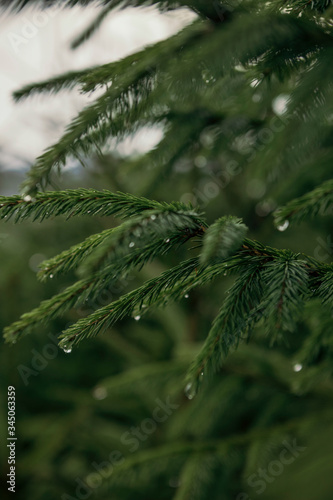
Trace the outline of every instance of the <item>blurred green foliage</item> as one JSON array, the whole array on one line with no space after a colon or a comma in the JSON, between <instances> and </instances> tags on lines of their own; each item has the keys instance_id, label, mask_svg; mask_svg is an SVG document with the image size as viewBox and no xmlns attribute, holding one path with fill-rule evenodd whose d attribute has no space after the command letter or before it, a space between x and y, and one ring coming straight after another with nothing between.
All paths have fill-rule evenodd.
<instances>
[{"instance_id":1,"label":"blurred green foliage","mask_svg":"<svg viewBox=\"0 0 333 500\"><path fill-rule=\"evenodd\" d=\"M332 459L333 428L332 423L332 312L315 301L308 305L295 331L272 349L263 329L258 326L248 344L242 343L237 352L230 356L217 375L208 380L204 377L200 391L196 396L185 386L184 377L191 360L198 353L233 279L228 276L191 293L179 303L138 320L125 319L103 335L85 342L68 355L57 347L55 337L74 321L174 265L190 254L197 255L197 250L188 245L153 262L101 296L97 301L54 321L13 345L1 345L1 431L6 436L7 385L16 387L17 443L17 495L19 499L49 500L91 498L120 500L209 499L214 500L285 499L330 500L333 485L329 470ZM314 130L314 120L293 131L299 140L297 152L302 148L301 137L307 124L309 141L304 149L305 160L296 166L284 163L293 123L284 125L282 113L275 112L298 87L297 70L308 58L307 51L290 70L297 74L283 80L277 71L271 87L264 82L244 81L242 72L231 81L222 79L229 99L216 101L222 88L211 86L211 75L201 66L197 93L189 94L192 74L198 71L194 58L182 93L178 97L186 103L165 142L142 158L120 158L115 153L93 158L88 169L68 173L62 181L61 187L92 187L147 195L159 200L196 201L206 212L209 224L224 215L241 217L249 228L250 237L271 246L305 253L327 263L332 261L331 218L322 217L295 225L280 233L274 226L272 211L293 198L301 196L331 176L330 158L307 156L313 140L323 129ZM1 224L0 245L1 286L0 323L2 328L73 281L75 274L38 283L35 277L38 261L53 256L91 234L114 226L114 218L86 218L70 220L51 219L42 223ZM302 37L293 40L293 51L305 46L317 32L304 23ZM213 119L217 102L228 116L217 125ZM2 476L8 473L7 447L1 447ZM199 97L208 114L191 108ZM232 66L233 47L231 43L226 53ZM0 176L6 176L6 195L11 174L8 170ZM310 2L288 2L301 9ZM4 480L1 485L3 498L9 494ZM184 68L171 65L171 71L182 72ZM170 147L170 137L174 139L175 155ZM321 12L326 2L315 2ZM213 59L213 69L218 68L219 58ZM319 76L327 69L322 60ZM246 37L241 42L247 52ZM325 139L318 148L326 149Z\"/></svg>"}]
</instances>

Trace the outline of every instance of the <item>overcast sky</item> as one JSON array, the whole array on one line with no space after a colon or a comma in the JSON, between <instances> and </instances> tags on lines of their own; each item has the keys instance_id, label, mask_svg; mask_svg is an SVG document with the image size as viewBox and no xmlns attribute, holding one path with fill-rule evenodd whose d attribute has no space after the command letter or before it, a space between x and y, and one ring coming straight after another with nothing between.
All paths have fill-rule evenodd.
<instances>
[{"instance_id":1,"label":"overcast sky","mask_svg":"<svg viewBox=\"0 0 333 500\"><path fill-rule=\"evenodd\" d=\"M137 9L127 9L110 14L98 32L88 41L74 52L69 47L71 40L97 15L97 7L81 8L77 7L72 9L39 11L30 8L17 15L2 14L0 18L0 160L3 168L19 168L34 160L45 148L57 140L71 117L75 116L87 100L74 92L63 92L58 96L37 96L15 105L10 95L13 91L28 83L41 81L65 71L78 69L119 59L145 45L165 38L180 29L193 18L192 14L185 10L174 13L160 14L153 8ZM146 149L154 139L153 135L147 138Z\"/></svg>"}]
</instances>

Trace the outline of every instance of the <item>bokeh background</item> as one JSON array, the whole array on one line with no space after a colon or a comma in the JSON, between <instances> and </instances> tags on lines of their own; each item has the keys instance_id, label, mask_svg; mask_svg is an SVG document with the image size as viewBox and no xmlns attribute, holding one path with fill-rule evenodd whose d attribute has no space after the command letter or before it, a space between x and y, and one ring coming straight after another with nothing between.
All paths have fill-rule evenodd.
<instances>
[{"instance_id":1,"label":"bokeh background","mask_svg":"<svg viewBox=\"0 0 333 500\"><path fill-rule=\"evenodd\" d=\"M275 423L310 410L319 413L329 408L332 397L329 386L317 391L313 386L308 394L298 382L297 344L304 334L302 324L288 346L278 346L276 355L266 359L266 352L243 347L213 384L191 401L184 394L183 374L205 336L230 283L230 278L194 292L180 303L141 320L127 319L104 335L84 343L67 355L56 346L56 336L70 323L179 261L188 249L151 264L100 298L100 302L72 312L11 346L2 344L0 358L1 395L1 434L6 437L6 397L8 384L15 386L17 414L17 499L48 500L79 497L76 488L95 472L93 464L105 462L113 449L131 457L128 444L123 444L122 435L152 416L158 398L164 401L169 396L178 407L166 422L140 440L139 451L182 440L215 439ZM38 154L58 139L65 125L90 98L73 92L64 92L56 96L35 97L19 104L12 102L11 92L25 84L48 78L62 72L119 59L145 45L167 37L189 22L194 16L186 10L162 14L153 9L129 9L111 14L91 40L75 51L70 49L70 42L89 22L96 13L96 8L48 11L48 22L34 32L28 30L35 11L27 10L17 15L0 14L0 195L16 194L27 170ZM207 133L196 146L191 160L178 162L171 173L154 187L151 197L167 200L197 201L207 213L209 222L226 213L244 217L253 238L273 246L305 252L323 261L332 261L331 225L327 219L301 225L281 233L274 228L271 213L280 204L312 187L315 179L305 177L294 184L280 185L275 192L261 180L249 178L242 169L219 177L219 165L209 159L210 139ZM39 223L2 223L0 227L0 329L74 281L74 274L42 284L35 279L38 264L90 235L115 224L115 220L78 218L67 221L55 219ZM258 496L246 479L258 470L247 461L244 473L244 454L242 449L231 449L224 463L206 461L200 468L216 479L210 497L218 500L235 498L244 491L251 498L329 500L333 486L330 471L333 428L328 423L324 431L317 428L313 441L307 442L305 451ZM59 182L60 187L96 187L140 194L136 178L123 167L122 159L136 156L151 149L162 136L162 130L143 130L111 150L103 158L93 157L83 166L74 161L67 166ZM103 485L82 490L81 498L96 497L102 499L173 499L179 485L180 464L176 460L172 467L161 467L154 472L132 473L113 485L112 495ZM281 442L262 437L262 460L281 447ZM272 110L278 116L283 113L285 98L281 88L281 96L272 103ZM7 474L7 450L3 445L0 450L3 476ZM1 497L8 498L7 483L1 481ZM33 33L16 47L23 33ZM269 344L261 339L262 348Z\"/></svg>"}]
</instances>

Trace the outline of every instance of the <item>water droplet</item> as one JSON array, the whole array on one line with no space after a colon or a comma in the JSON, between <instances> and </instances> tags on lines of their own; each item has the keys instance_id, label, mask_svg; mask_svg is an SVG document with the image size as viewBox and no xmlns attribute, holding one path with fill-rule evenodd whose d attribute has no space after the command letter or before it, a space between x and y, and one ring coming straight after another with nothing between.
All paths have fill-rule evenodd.
<instances>
[{"instance_id":1,"label":"water droplet","mask_svg":"<svg viewBox=\"0 0 333 500\"><path fill-rule=\"evenodd\" d=\"M72 351L72 347L70 347L64 346L63 349L64 352L67 353L71 353Z\"/></svg>"},{"instance_id":2,"label":"water droplet","mask_svg":"<svg viewBox=\"0 0 333 500\"><path fill-rule=\"evenodd\" d=\"M290 97L288 94L281 94L272 100L272 108L275 114L279 116L283 115L287 110L288 106L288 102Z\"/></svg>"},{"instance_id":3,"label":"water droplet","mask_svg":"<svg viewBox=\"0 0 333 500\"><path fill-rule=\"evenodd\" d=\"M134 242L130 242L129 247L129 248L133 248L135 245L135 243Z\"/></svg>"},{"instance_id":4,"label":"water droplet","mask_svg":"<svg viewBox=\"0 0 333 500\"><path fill-rule=\"evenodd\" d=\"M203 370L200 374L200 378L202 379L204 375L204 374Z\"/></svg>"},{"instance_id":5,"label":"water droplet","mask_svg":"<svg viewBox=\"0 0 333 500\"><path fill-rule=\"evenodd\" d=\"M184 298L188 299L186 298L189 298L189 294L185 294L184 297Z\"/></svg>"},{"instance_id":6,"label":"water droplet","mask_svg":"<svg viewBox=\"0 0 333 500\"><path fill-rule=\"evenodd\" d=\"M164 241L167 243L171 242L170 241L170 238L169 238Z\"/></svg>"},{"instance_id":7,"label":"water droplet","mask_svg":"<svg viewBox=\"0 0 333 500\"><path fill-rule=\"evenodd\" d=\"M26 202L30 202L32 201L32 197L29 195L25 195L27 196L24 196L23 200Z\"/></svg>"},{"instance_id":8,"label":"water droplet","mask_svg":"<svg viewBox=\"0 0 333 500\"><path fill-rule=\"evenodd\" d=\"M278 230L282 232L286 230L287 229L289 225L289 221L287 219L285 222L277 227Z\"/></svg>"},{"instance_id":9,"label":"water droplet","mask_svg":"<svg viewBox=\"0 0 333 500\"><path fill-rule=\"evenodd\" d=\"M294 363L293 369L296 373L297 372L301 371L303 367L302 364L298 363L296 363L295 365Z\"/></svg>"},{"instance_id":10,"label":"water droplet","mask_svg":"<svg viewBox=\"0 0 333 500\"><path fill-rule=\"evenodd\" d=\"M51 274L48 276L52 279L54 276L55 275Z\"/></svg>"},{"instance_id":11,"label":"water droplet","mask_svg":"<svg viewBox=\"0 0 333 500\"><path fill-rule=\"evenodd\" d=\"M195 396L197 392L197 390L195 384L194 384L190 382L190 383L187 384L184 391L186 396L189 400L192 400Z\"/></svg>"},{"instance_id":12,"label":"water droplet","mask_svg":"<svg viewBox=\"0 0 333 500\"><path fill-rule=\"evenodd\" d=\"M155 220L156 219L156 215L152 215L150 216L151 220Z\"/></svg>"},{"instance_id":13,"label":"water droplet","mask_svg":"<svg viewBox=\"0 0 333 500\"><path fill-rule=\"evenodd\" d=\"M138 315L134 317L135 321L139 321L141 317L142 316Z\"/></svg>"},{"instance_id":14,"label":"water droplet","mask_svg":"<svg viewBox=\"0 0 333 500\"><path fill-rule=\"evenodd\" d=\"M103 387L96 387L93 391L93 397L98 400L102 400L106 398L107 396L107 390Z\"/></svg>"},{"instance_id":15,"label":"water droplet","mask_svg":"<svg viewBox=\"0 0 333 500\"><path fill-rule=\"evenodd\" d=\"M223 274L225 277L227 274L226 270Z\"/></svg>"}]
</instances>

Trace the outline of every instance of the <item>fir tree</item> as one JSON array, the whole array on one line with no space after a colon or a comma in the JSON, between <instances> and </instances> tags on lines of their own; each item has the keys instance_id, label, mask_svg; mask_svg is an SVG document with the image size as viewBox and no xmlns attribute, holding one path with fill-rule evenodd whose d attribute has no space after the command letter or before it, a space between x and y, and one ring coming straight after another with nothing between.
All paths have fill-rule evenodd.
<instances>
[{"instance_id":1,"label":"fir tree","mask_svg":"<svg viewBox=\"0 0 333 500\"><path fill-rule=\"evenodd\" d=\"M233 476L249 477L264 462L280 453L287 436L299 435L306 441L305 425L311 430L312 413L304 423L293 398L294 373L281 348L287 342L299 366L310 368L297 376L298 391L310 396L301 403L311 408L311 397L318 399L317 411L329 419L333 410L324 401L331 388L333 265L305 252L274 247L254 239L246 214L217 213L214 220L206 217L197 192L190 202L164 200L161 187L183 161L196 166L200 176L204 176L208 163L216 180L221 172L234 178L240 170L247 182L266 186L282 204L274 210L275 227L282 231L312 217L323 218L331 215L333 198L331 124L333 103L331 61L333 43L331 2L296 0L260 3L251 1L105 1L95 20L72 44L74 50L87 40L115 7L155 5L163 11L187 7L197 14L194 21L177 34L116 62L69 73L24 87L13 94L17 101L42 93L57 93L65 89L77 89L83 93L105 90L68 125L61 139L36 159L22 187L21 195L0 198L0 217L7 221L41 221L56 217L116 217L119 224L93 235L41 264L38 276L42 281L73 271L78 280L5 328L5 341L14 342L88 300L96 303L105 289L167 254L175 257L174 265L70 325L59 335L59 346L68 353L82 341L103 333L111 336L110 327L127 317L138 319L161 307L176 303L196 290L213 286L213 281L228 279L230 285L202 345L193 355L121 374L103 383L106 389L117 393L123 385L127 388L151 378L163 385L166 377L176 388L185 387L189 400L197 396L181 420L170 426L171 443L144 450L125 460L107 483L107 492L114 491L119 498L130 498L133 484L154 499L159 492L149 489L149 478L180 473L179 486L174 496L166 490L160 498L190 499L229 498L239 493ZM107 155L110 139L119 141L147 126L163 127L164 136L156 147L138 159L123 160L121 168L130 173L137 187L135 194L107 190L83 189L51 190L56 175L62 172L71 156L83 162L86 157ZM242 433L230 425L214 434L225 411L217 402L224 398L230 409L242 391L243 375L255 380L264 377L289 390L272 398L265 415L252 408L255 424ZM87 1L15 1L14 8L20 9L33 3L45 8L53 4L70 6ZM248 408L241 404L234 414L242 421ZM225 387L221 375L233 371L229 387ZM258 382L259 401L269 397ZM283 419L280 414L282 405L289 406ZM282 104L282 111L275 113L273 104Z\"/></svg>"}]
</instances>

